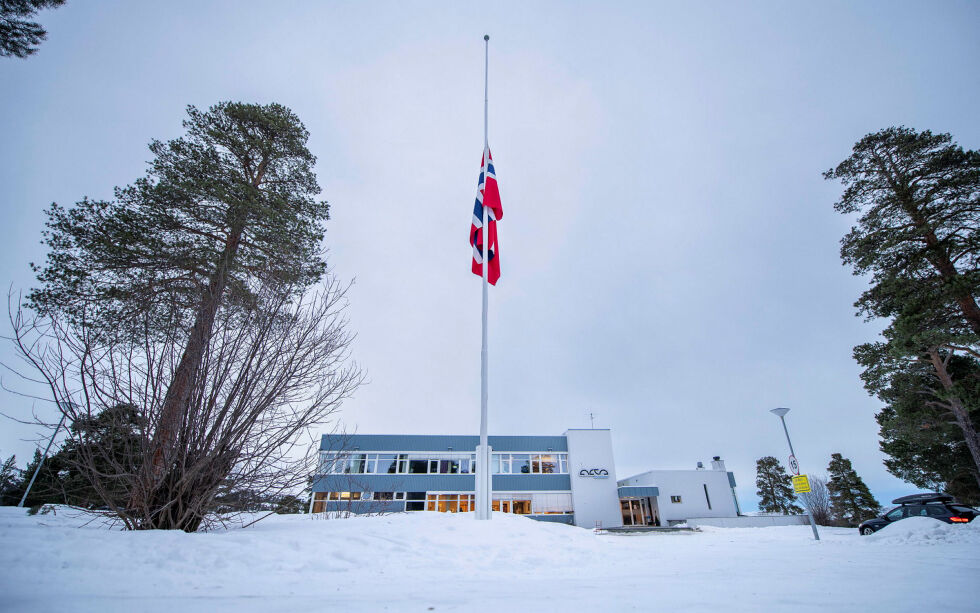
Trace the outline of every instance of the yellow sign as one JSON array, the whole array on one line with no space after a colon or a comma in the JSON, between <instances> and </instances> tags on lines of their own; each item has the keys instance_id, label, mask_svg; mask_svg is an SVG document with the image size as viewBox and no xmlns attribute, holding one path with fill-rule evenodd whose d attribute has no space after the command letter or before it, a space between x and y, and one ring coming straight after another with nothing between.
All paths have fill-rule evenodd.
<instances>
[{"instance_id":1,"label":"yellow sign","mask_svg":"<svg viewBox=\"0 0 980 613\"><path fill-rule=\"evenodd\" d=\"M803 474L803 475L794 476L792 479L794 489L794 493L798 494L803 493L809 493L811 490L809 481L807 475Z\"/></svg>"}]
</instances>

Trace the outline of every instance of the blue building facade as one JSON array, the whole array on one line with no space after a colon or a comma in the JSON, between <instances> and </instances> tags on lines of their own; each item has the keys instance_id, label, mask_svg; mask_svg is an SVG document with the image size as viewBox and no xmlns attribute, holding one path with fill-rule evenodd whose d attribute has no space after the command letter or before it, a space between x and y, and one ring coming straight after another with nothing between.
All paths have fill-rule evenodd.
<instances>
[{"instance_id":1,"label":"blue building facade","mask_svg":"<svg viewBox=\"0 0 980 613\"><path fill-rule=\"evenodd\" d=\"M312 512L379 513L383 512L420 511L466 512L473 509L475 485L475 448L479 442L478 436L426 435L324 435L321 440L319 469L314 479ZM567 436L491 436L493 510L530 516L539 520L574 523Z\"/></svg>"}]
</instances>

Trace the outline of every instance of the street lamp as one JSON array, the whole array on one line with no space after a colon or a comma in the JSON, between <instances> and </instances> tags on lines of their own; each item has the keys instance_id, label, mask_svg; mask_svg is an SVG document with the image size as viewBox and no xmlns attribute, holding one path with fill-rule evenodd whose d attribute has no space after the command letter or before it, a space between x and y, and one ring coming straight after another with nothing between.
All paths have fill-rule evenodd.
<instances>
[{"instance_id":1,"label":"street lamp","mask_svg":"<svg viewBox=\"0 0 980 613\"><path fill-rule=\"evenodd\" d=\"M795 454L785 421L785 415L789 412L790 408L781 408L770 409L770 412L776 415L780 418L789 447L792 458L795 460ZM807 508L809 519L815 540L820 540L819 536L813 515L813 513L808 500L804 496L804 502Z\"/></svg>"}]
</instances>

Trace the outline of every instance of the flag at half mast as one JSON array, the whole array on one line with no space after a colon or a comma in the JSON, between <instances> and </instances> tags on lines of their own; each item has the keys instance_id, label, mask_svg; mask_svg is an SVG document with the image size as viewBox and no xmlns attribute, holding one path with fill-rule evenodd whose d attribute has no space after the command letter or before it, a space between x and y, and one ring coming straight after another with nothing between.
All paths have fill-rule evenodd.
<instances>
[{"instance_id":1,"label":"flag at half mast","mask_svg":"<svg viewBox=\"0 0 980 613\"><path fill-rule=\"evenodd\" d=\"M483 249L484 239L488 240L487 247L487 257L489 264L487 275L489 284L495 285L500 276L499 248L497 238L496 222L502 218L503 212L492 157L488 150L488 160L481 160L481 170L478 183L478 192L476 197L470 234L470 243L473 248L473 255L471 268L473 273L482 277L483 273ZM487 227L485 232L483 226L484 206L487 207Z\"/></svg>"}]
</instances>

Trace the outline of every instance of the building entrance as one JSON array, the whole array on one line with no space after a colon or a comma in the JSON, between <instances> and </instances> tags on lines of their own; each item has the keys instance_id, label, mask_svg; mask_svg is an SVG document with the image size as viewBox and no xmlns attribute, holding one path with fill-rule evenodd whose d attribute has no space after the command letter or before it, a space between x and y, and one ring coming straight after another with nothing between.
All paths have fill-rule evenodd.
<instances>
[{"instance_id":1,"label":"building entrance","mask_svg":"<svg viewBox=\"0 0 980 613\"><path fill-rule=\"evenodd\" d=\"M624 527L625 526L660 526L658 509L656 500L648 497L640 498L620 499Z\"/></svg>"}]
</instances>

